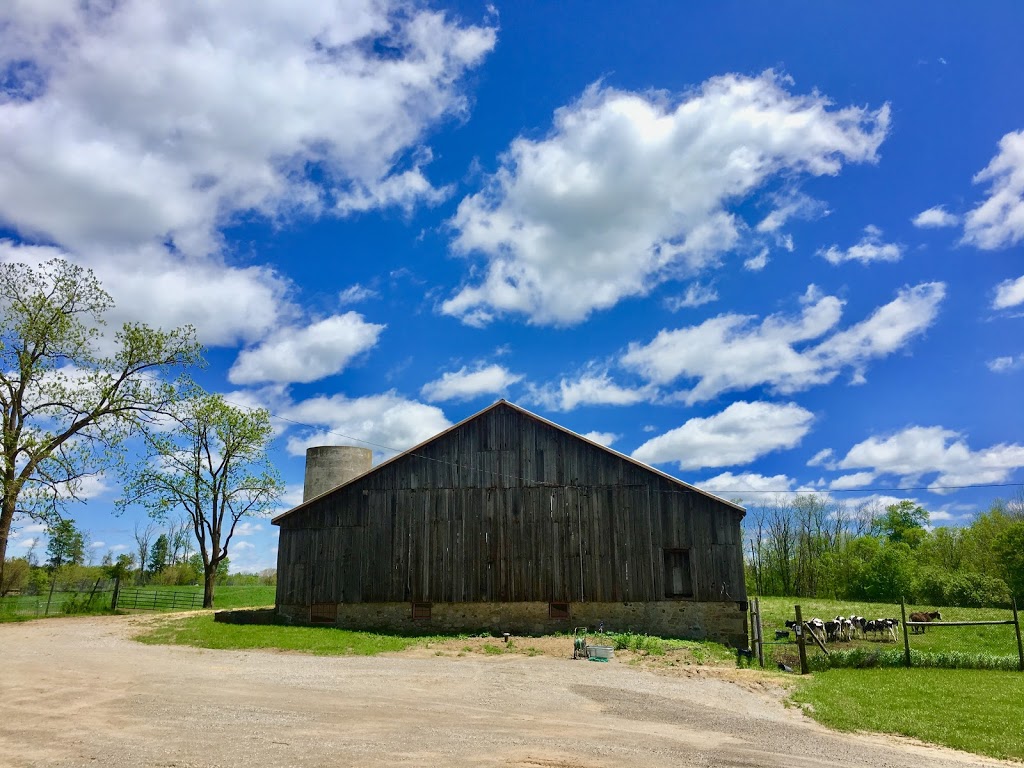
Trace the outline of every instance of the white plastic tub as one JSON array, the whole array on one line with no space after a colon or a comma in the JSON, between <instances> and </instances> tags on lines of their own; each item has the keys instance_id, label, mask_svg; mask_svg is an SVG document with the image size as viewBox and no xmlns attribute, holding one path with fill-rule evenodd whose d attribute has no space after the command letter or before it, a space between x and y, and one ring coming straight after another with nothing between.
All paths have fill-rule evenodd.
<instances>
[{"instance_id":1,"label":"white plastic tub","mask_svg":"<svg viewBox=\"0 0 1024 768\"><path fill-rule=\"evenodd\" d=\"M598 645L587 645L587 652L588 658L609 659L613 658L614 654L614 650L612 646Z\"/></svg>"}]
</instances>

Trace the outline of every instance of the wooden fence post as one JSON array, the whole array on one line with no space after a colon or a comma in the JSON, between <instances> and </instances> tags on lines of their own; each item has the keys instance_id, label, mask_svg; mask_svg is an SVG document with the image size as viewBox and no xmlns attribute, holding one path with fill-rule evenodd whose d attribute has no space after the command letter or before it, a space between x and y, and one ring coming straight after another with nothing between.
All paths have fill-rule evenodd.
<instances>
[{"instance_id":1,"label":"wooden fence post","mask_svg":"<svg viewBox=\"0 0 1024 768\"><path fill-rule=\"evenodd\" d=\"M118 601L120 589L120 576L119 574L115 576L112 598L111 607L111 611L113 612L117 610Z\"/></svg>"},{"instance_id":2,"label":"wooden fence post","mask_svg":"<svg viewBox=\"0 0 1024 768\"><path fill-rule=\"evenodd\" d=\"M909 639L908 630L906 622L907 620L906 615L905 598L901 597L901 616L903 629L905 652L905 666L910 669L911 665L911 659Z\"/></svg>"},{"instance_id":3,"label":"wooden fence post","mask_svg":"<svg viewBox=\"0 0 1024 768\"><path fill-rule=\"evenodd\" d=\"M804 632L804 628L801 609L799 605L795 605L795 611L797 624L795 628L797 638L801 671L801 675L805 675L809 673L809 669L807 659Z\"/></svg>"},{"instance_id":4,"label":"wooden fence post","mask_svg":"<svg viewBox=\"0 0 1024 768\"><path fill-rule=\"evenodd\" d=\"M1022 638L1016 602L1015 598L1011 598L1012 601L1013 615L1019 658L1019 671L1024 672L1024 644L1022 644Z\"/></svg>"},{"instance_id":5,"label":"wooden fence post","mask_svg":"<svg viewBox=\"0 0 1024 768\"><path fill-rule=\"evenodd\" d=\"M761 614L759 597L755 598L758 646L757 645L758 658L760 667L764 668L765 664L764 659L764 641L762 615Z\"/></svg>"}]
</instances>

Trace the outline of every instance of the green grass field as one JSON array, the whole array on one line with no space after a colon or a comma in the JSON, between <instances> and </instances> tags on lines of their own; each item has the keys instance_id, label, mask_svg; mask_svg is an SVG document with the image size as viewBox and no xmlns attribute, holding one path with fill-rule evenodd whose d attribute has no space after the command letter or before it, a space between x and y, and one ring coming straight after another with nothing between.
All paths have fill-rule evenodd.
<instances>
[{"instance_id":1,"label":"green grass field","mask_svg":"<svg viewBox=\"0 0 1024 768\"><path fill-rule=\"evenodd\" d=\"M1013 626L951 627L933 627L924 634L910 636L912 649L927 652L952 652L1017 657L1016 637ZM795 618L794 605L799 604L805 621L815 616L825 621L839 615L859 615L871 619L890 617L900 619L900 604L865 603L785 597L762 597L760 601L762 613L762 622L766 640L772 640L775 629L785 629L784 620ZM1012 618L1011 610L1005 609L941 608L944 621L1003 620ZM866 640L830 644L830 648L862 647L877 648L892 647L895 643L870 638ZM773 658L784 656L789 658L796 653L796 644L769 647ZM907 612L936 610L936 606L918 605L907 605ZM897 646L902 648L902 628L897 634ZM817 654L822 653L809 643L807 652Z\"/></svg>"},{"instance_id":2,"label":"green grass field","mask_svg":"<svg viewBox=\"0 0 1024 768\"><path fill-rule=\"evenodd\" d=\"M318 655L368 655L405 650L410 647L450 638L450 636L408 636L344 630L333 627L262 625L244 625L214 622L212 614L203 614L168 620L134 638L140 642L148 644L173 644L215 649L254 649L294 651Z\"/></svg>"},{"instance_id":3,"label":"green grass field","mask_svg":"<svg viewBox=\"0 0 1024 768\"><path fill-rule=\"evenodd\" d=\"M275 601L276 586L228 586L215 586L214 599L214 609L222 609L248 607L260 607L273 606ZM154 590L164 592L177 592L202 596L204 589L200 586L143 586L141 590ZM123 589L135 589L135 586L127 586Z\"/></svg>"},{"instance_id":4,"label":"green grass field","mask_svg":"<svg viewBox=\"0 0 1024 768\"><path fill-rule=\"evenodd\" d=\"M873 731L898 734L991 757L1024 760L1024 731L1021 704L1024 699L1024 675L1018 672L930 669L836 669L817 673L811 678L805 678L792 697L816 720L827 726L843 731Z\"/></svg>"}]
</instances>

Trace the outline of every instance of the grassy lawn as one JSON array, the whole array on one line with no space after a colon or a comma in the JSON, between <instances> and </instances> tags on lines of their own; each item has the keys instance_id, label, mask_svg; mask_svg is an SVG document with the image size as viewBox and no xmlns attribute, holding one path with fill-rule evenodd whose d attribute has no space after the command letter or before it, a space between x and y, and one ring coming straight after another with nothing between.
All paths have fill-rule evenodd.
<instances>
[{"instance_id":1,"label":"grassy lawn","mask_svg":"<svg viewBox=\"0 0 1024 768\"><path fill-rule=\"evenodd\" d=\"M1009 672L931 669L837 669L818 673L801 684L792 697L814 718L826 726L845 731L873 731L905 735L925 741L992 757L1024 760L1024 732L1021 704L1024 699L1024 674Z\"/></svg>"},{"instance_id":2,"label":"grassy lawn","mask_svg":"<svg viewBox=\"0 0 1024 768\"><path fill-rule=\"evenodd\" d=\"M175 644L214 649L273 649L302 652L318 655L367 655L404 650L410 647L448 638L433 636L407 636L343 630L332 627L262 625L243 625L214 622L211 613L164 621L152 629L134 638L146 644Z\"/></svg>"}]
</instances>

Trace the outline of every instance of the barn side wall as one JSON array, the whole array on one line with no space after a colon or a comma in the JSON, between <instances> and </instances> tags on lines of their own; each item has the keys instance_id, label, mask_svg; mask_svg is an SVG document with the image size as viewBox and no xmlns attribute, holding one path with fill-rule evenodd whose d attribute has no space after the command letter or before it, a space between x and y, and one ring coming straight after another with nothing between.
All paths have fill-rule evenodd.
<instances>
[{"instance_id":1,"label":"barn side wall","mask_svg":"<svg viewBox=\"0 0 1024 768\"><path fill-rule=\"evenodd\" d=\"M660 601L621 603L570 603L568 619L549 619L549 604L537 602L485 603L431 603L429 619L413 619L411 603L354 603L338 605L336 625L341 628L401 632L508 632L514 635L536 635L570 631L577 626L588 626L592 631L603 622L607 631L633 631L657 636L716 641L740 648L748 647L746 613L742 604L731 602ZM308 623L310 618L309 605L280 605L277 612L285 619L298 624Z\"/></svg>"}]
</instances>

